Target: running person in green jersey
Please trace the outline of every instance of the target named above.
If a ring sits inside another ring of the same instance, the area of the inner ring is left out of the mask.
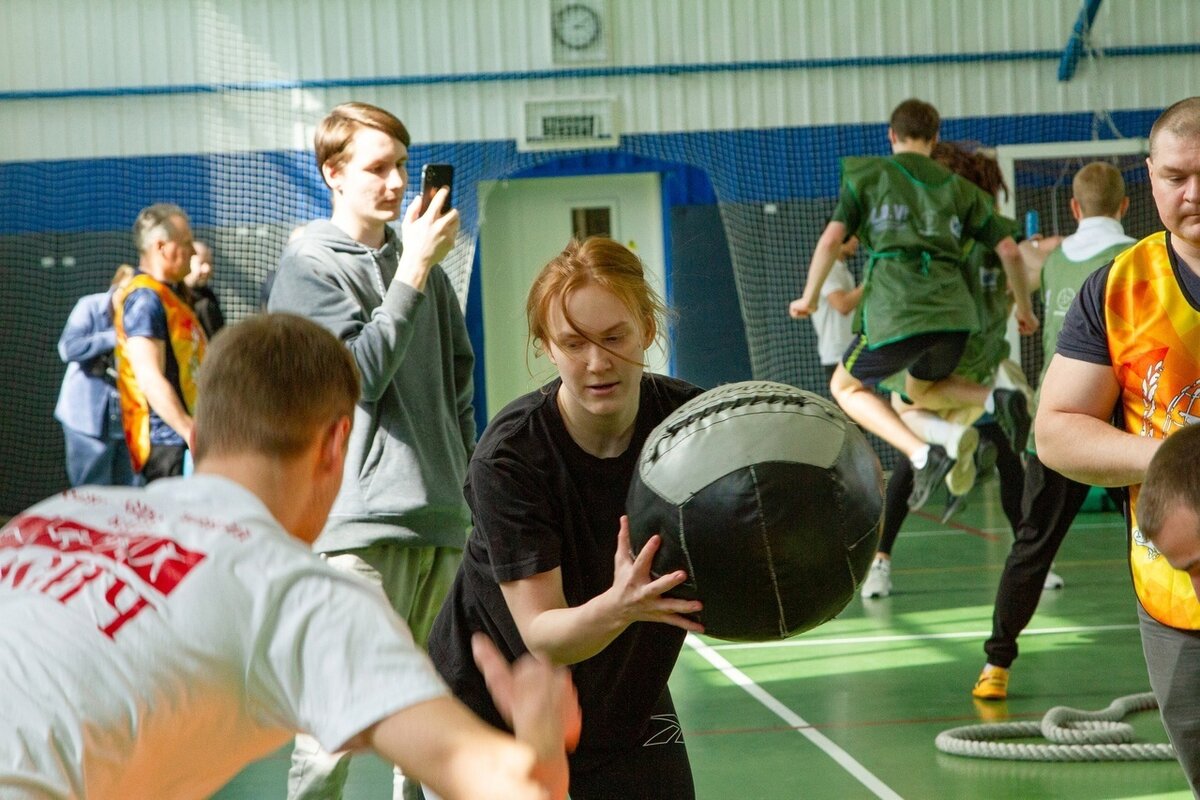
[[[913,403],[905,394],[906,373],[899,373],[881,382],[878,387],[891,392],[892,406],[910,429],[928,443],[942,446],[956,463],[944,479],[951,498],[942,517],[945,522],[962,503],[975,482],[977,472],[991,471],[993,464],[999,473],[1001,507],[1014,532],[1020,521],[1024,476],[1021,460],[992,416],[985,414],[982,406],[965,406],[933,412]],[[970,337],[954,373],[981,384],[1021,390],[1030,400],[1033,394],[1016,364],[1008,360],[1007,324],[1013,304],[1004,270],[994,250],[969,239],[965,244],[964,265],[981,326]],[[889,475],[885,492],[884,518],[878,551],[860,591],[863,599],[884,598],[891,594],[891,554],[901,527],[908,515],[907,501],[913,490],[913,468],[907,460],[899,459]],[[930,156],[998,200],[1007,190],[998,162],[984,150],[968,151],[957,144],[938,141]],[[1037,276],[1021,244],[1028,282],[1035,282]],[[1017,237],[1017,222],[1002,217],[1011,236]]]
[[[929,158],[938,137],[940,118],[934,106],[912,98],[899,104],[891,115],[888,133],[892,156],[842,159],[842,188],[837,206],[814,251],[803,295],[790,306],[792,316],[805,317],[817,308],[820,289],[846,236],[855,232],[868,255],[863,296],[855,320],[855,337],[834,374],[829,389],[844,411],[860,425],[892,444],[912,462],[915,473],[910,508],[920,508],[954,464],[941,445],[929,445],[911,431],[873,387],[892,374],[907,370],[905,393],[929,410],[975,405],[995,414],[1010,439],[1024,441],[1030,423],[1025,397],[1018,391],[989,388],[954,374],[970,333],[979,329],[978,317],[962,264],[965,240],[972,239],[998,253],[1012,289],[1019,332],[1029,335],[1036,327],[1018,247],[994,210],[994,198]]]

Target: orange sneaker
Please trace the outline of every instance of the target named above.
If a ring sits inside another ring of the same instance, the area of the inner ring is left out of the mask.
[[[983,669],[972,691],[972,696],[978,699],[987,700],[1004,700],[1007,696],[1007,689],[1009,678],[1009,669],[988,664]]]

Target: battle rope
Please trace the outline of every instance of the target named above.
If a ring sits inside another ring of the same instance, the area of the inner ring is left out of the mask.
[[[935,744],[939,751],[953,755],[981,758],[1033,761],[1134,761],[1171,760],[1176,758],[1171,744],[1133,743],[1134,733],[1132,726],[1118,721],[1129,714],[1157,708],[1157,702],[1151,692],[1116,698],[1106,709],[1099,711],[1082,711],[1061,706],[1050,709],[1040,722],[991,723],[959,727],[944,731],[936,737]],[[997,740],[1035,737],[1040,735],[1053,744],[1001,742]]]

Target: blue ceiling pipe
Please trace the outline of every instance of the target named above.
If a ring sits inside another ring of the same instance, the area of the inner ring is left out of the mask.
[[[1083,52],[1085,40],[1095,19],[1101,0],[1084,0],[1083,4],[1071,35],[1066,45],[1060,61],[1058,73],[1058,80],[1062,82],[1070,81],[1075,73],[1078,63]]]

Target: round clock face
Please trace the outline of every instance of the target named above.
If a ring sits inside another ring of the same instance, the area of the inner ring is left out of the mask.
[[[573,49],[584,49],[596,44],[601,33],[601,19],[595,10],[583,4],[569,4],[558,10],[553,16],[553,31],[556,40],[564,46]]]

